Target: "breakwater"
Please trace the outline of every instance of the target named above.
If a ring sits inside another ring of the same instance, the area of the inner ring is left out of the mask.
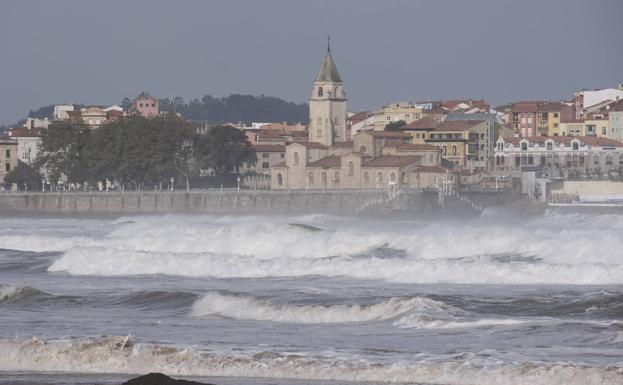
[[[416,213],[420,215],[433,215],[442,211],[437,192],[410,191],[393,194],[378,190],[372,191],[341,192],[337,191],[274,191],[232,190],[218,191],[190,190],[192,191],[93,192],[33,193],[12,193],[0,194],[0,212],[23,213],[110,214],[189,213],[330,213],[349,214],[383,212],[393,212]],[[471,198],[480,202],[479,207],[506,203],[506,194],[487,194]],[[447,197],[444,205],[446,210],[471,212],[474,208],[465,202],[459,201],[452,197]]]

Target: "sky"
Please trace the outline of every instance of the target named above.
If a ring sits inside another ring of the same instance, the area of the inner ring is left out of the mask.
[[[623,0],[615,0],[285,0],[118,0],[0,0],[0,124],[12,124],[40,106],[70,102],[86,104],[118,104],[125,96],[133,98],[145,89],[158,97],[180,96],[187,100],[209,94],[218,98],[234,93],[275,96],[298,103],[307,101],[326,48],[326,35],[331,34],[331,49],[349,99],[349,110],[373,109],[389,102],[465,98],[483,98],[494,105],[525,99],[555,100],[572,98],[575,89],[615,87],[623,81]]]

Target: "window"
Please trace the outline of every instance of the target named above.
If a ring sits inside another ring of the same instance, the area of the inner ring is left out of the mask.
[[[283,158],[281,159],[285,158],[285,153],[281,153],[280,156],[280,158]]]
[[[607,154],[606,157],[606,165],[612,165],[612,154]]]
[[[277,174],[277,184],[280,186],[284,185],[283,184],[283,178],[281,174],[279,174],[281,173]]]
[[[263,153],[262,156],[262,158],[269,158],[269,153]]]
[[[484,150],[484,144],[480,144],[480,150]]]
[[[11,167],[10,163],[7,162],[5,165],[5,171],[7,172],[11,171]]]
[[[443,155],[446,156],[447,156],[447,146],[443,146]]]
[[[363,146],[360,146],[360,152],[362,153],[366,153],[367,149],[365,145],[361,145]]]
[[[324,185],[326,185],[327,181],[327,178],[326,173],[324,170],[321,174],[321,178]]]
[[[554,118],[558,118],[559,116],[559,114],[558,113],[554,113]]]
[[[548,142],[546,145],[546,149],[549,151],[552,151],[553,149],[553,144],[552,142]]]
[[[340,176],[339,172],[335,171],[337,172],[334,172],[334,179],[333,177],[334,182],[339,182],[340,180]]]
[[[377,174],[377,184],[381,184],[383,181],[383,173],[380,171],[378,171]]]
[[[534,160],[532,155],[529,155],[528,158],[528,165],[532,165],[534,164]]]
[[[402,184],[406,184],[408,183],[407,178],[407,173],[405,172],[404,171],[401,175],[401,182]]]
[[[395,183],[396,181],[396,176],[395,172],[391,172],[390,175],[390,182]]]
[[[340,126],[338,125],[340,125],[340,119],[336,117],[334,120],[335,124],[336,125]]]
[[[308,175],[308,182],[309,184],[313,184],[314,182],[314,176],[312,172],[309,172]]]
[[[269,168],[269,162],[262,162],[262,168],[265,169]]]
[[[458,146],[454,145],[452,147],[452,155],[455,156],[457,155],[457,147]]]
[[[391,116],[389,115],[387,115],[386,118],[387,121],[390,121],[391,120]]]
[[[365,184],[369,184],[369,174],[366,170],[363,174],[363,181]]]
[[[318,97],[323,97],[323,89],[324,88],[320,87],[318,89]]]
[[[294,166],[298,166],[299,164],[299,157],[298,152],[294,152],[293,157],[293,164]]]
[[[10,153],[10,149],[6,149],[5,155],[6,153],[6,157],[8,160],[11,156]]]
[[[607,130],[606,127],[602,127],[602,135],[606,135],[607,134]]]
[[[522,142],[521,145],[521,150],[523,151],[527,151],[528,147],[527,149],[528,145],[527,142]]]
[[[348,164],[348,175],[350,176],[354,176],[354,163],[351,161],[349,161]]]
[[[519,168],[521,164],[521,160],[520,156],[517,155],[515,158],[515,167]]]
[[[572,147],[573,150],[578,150],[579,148],[579,143],[577,142],[573,142]]]
[[[152,107],[156,107],[156,104],[154,103],[152,103]]]

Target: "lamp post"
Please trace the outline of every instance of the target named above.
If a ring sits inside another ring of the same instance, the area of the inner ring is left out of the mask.
[[[42,178],[42,192],[45,193],[45,178]]]
[[[237,179],[237,191],[241,190],[240,189],[240,183],[241,179],[240,176],[237,176],[236,181]]]
[[[174,184],[175,178],[173,177],[170,178],[171,184],[170,191],[173,192],[174,190]]]

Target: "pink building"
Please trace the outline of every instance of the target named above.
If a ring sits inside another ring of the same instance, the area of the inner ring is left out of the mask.
[[[133,100],[132,105],[132,113],[140,115],[146,118],[150,118],[158,116],[159,112],[158,100],[152,96],[152,95],[145,91]]]

